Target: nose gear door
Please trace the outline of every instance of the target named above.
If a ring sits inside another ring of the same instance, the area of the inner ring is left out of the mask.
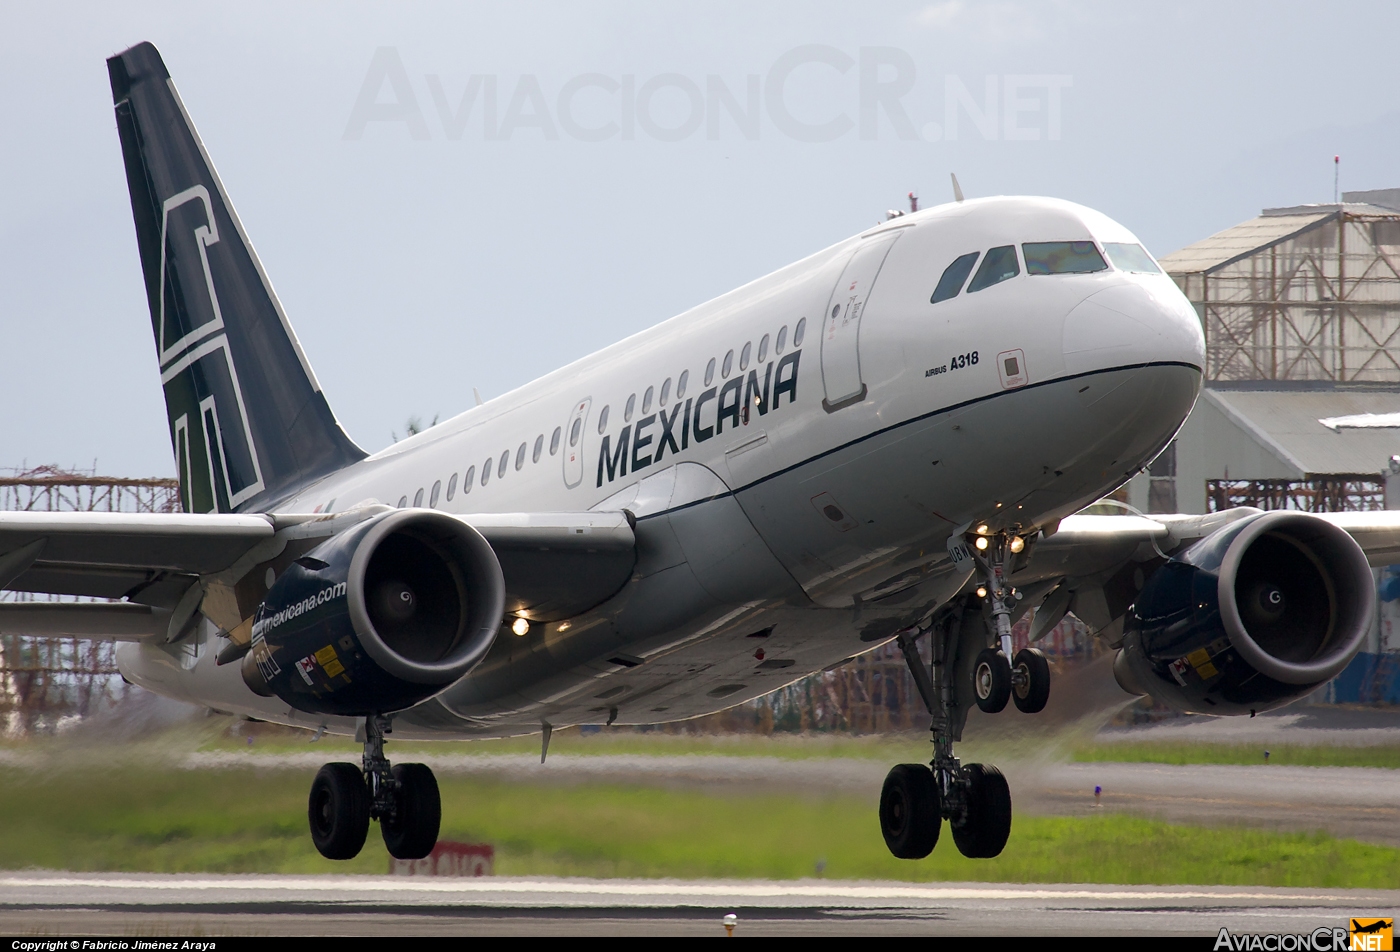
[[[823,408],[830,413],[862,401],[868,390],[861,378],[858,348],[860,324],[874,284],[888,252],[900,235],[901,231],[893,231],[870,238],[861,244],[846,265],[829,299],[824,317],[821,345],[821,361],[824,392]]]

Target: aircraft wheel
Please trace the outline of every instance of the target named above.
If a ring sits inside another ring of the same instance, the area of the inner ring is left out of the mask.
[[[320,768],[312,785],[308,805],[308,817],[313,843],[324,857],[334,860],[350,859],[358,855],[366,840],[370,818],[370,801],[369,792],[360,767],[349,763],[330,763]]]
[[[881,795],[879,810],[882,833],[889,849],[896,858],[921,859],[929,855],[937,843],[942,821],[939,792],[931,770],[923,764],[901,764],[893,767],[885,780]]]
[[[966,808],[962,817],[951,825],[955,843],[962,854],[969,858],[993,858],[1001,853],[1008,839],[1011,827],[1012,807],[1009,788],[1002,773],[992,765],[972,764],[966,767],[968,783]]]
[[[380,821],[381,831],[389,854],[397,859],[420,859],[426,857],[436,845],[440,827],[441,807],[438,785],[430,768],[423,764],[408,763],[394,766],[391,773],[399,785],[396,797],[396,812],[394,818],[382,817]]]
[[[1028,714],[1037,713],[1044,709],[1050,692],[1050,672],[1048,663],[1042,651],[1034,648],[1024,648],[1017,652],[1014,661],[1012,698],[1017,708],[1022,712]]]
[[[974,671],[974,691],[977,705],[985,713],[997,713],[1004,709],[1010,697],[1011,691],[1011,669],[1006,657],[1001,651],[991,648],[984,648],[977,656]]]

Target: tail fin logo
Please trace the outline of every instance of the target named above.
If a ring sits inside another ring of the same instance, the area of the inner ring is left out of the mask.
[[[211,195],[203,185],[197,185],[172,196],[163,203],[160,275],[160,297],[157,331],[160,364],[185,511],[232,511],[265,488],[245,402],[229,345],[210,260],[210,248],[220,241]]]

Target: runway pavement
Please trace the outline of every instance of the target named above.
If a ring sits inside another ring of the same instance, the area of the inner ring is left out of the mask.
[[[723,916],[737,916],[736,936],[898,934],[1003,936],[1068,935],[1216,935],[1222,926],[1236,933],[1309,933],[1318,928],[1344,928],[1349,915],[1392,915],[1400,905],[1400,892],[1214,887],[1045,886],[809,881],[790,882],[585,880],[581,879],[120,875],[13,873],[0,876],[0,932],[37,938],[44,936],[192,934],[218,935],[724,935]]]

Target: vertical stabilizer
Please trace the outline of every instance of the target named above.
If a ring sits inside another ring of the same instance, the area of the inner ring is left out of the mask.
[[[143,43],[107,60],[184,509],[191,512],[260,511],[317,479],[366,456],[339,427],[154,45]]]

